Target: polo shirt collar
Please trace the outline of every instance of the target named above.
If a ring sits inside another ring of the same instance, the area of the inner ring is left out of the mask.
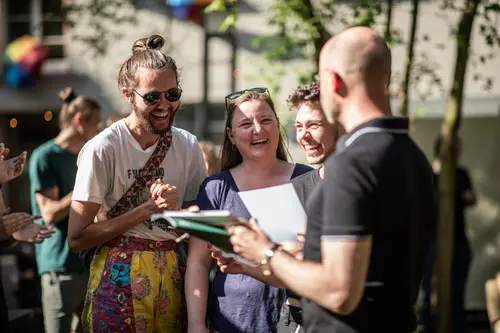
[[[408,135],[409,131],[409,120],[407,117],[383,116],[368,121],[358,126],[350,132],[345,134],[342,138],[340,138],[336,145],[336,150],[339,152],[343,150],[353,143],[355,140],[364,134],[369,133],[381,133],[404,134]]]

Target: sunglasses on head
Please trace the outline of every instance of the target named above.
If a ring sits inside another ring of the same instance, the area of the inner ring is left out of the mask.
[[[162,94],[163,94],[166,100],[170,102],[178,102],[181,97],[182,93],[182,89],[180,88],[172,88],[168,90],[163,92],[154,91],[145,93],[146,94],[142,95],[134,89],[133,90],[136,94],[143,98],[143,100],[145,104],[150,106],[155,104],[159,102]]]
[[[225,97],[225,105],[227,110],[228,102],[228,101],[233,100],[239,97],[245,93],[248,92],[253,92],[270,95],[268,89],[264,87],[254,87],[256,88],[252,88],[234,92],[230,94]]]

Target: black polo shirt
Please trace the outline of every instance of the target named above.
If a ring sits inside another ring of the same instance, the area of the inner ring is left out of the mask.
[[[304,324],[307,332],[355,333],[378,332],[411,333],[415,326],[414,306],[423,272],[429,242],[436,220],[436,208],[432,169],[425,155],[408,135],[408,118],[382,117],[363,124],[344,136],[337,144],[336,154],[330,157],[325,166],[325,178],[315,190],[307,202],[308,221],[304,254],[304,260],[321,262],[321,241],[372,238],[372,248],[365,290],[359,305],[351,315],[343,316],[331,312],[315,303],[304,299],[303,304]]]

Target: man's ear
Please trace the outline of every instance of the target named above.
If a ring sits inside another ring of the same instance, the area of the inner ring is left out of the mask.
[[[122,94],[129,103],[133,104],[134,100],[134,98],[133,91],[131,89],[123,87],[122,89],[121,87],[121,92]]]

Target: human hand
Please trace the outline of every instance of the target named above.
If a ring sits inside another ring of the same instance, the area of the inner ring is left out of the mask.
[[[217,264],[222,272],[226,274],[245,274],[245,266],[242,265],[236,262],[236,260],[232,258],[224,258],[223,253],[208,242],[207,247],[211,253],[211,257],[216,260]]]
[[[13,238],[19,241],[34,243],[38,243],[36,244],[42,243],[45,239],[49,238],[53,235],[55,231],[52,226],[47,226],[34,223],[31,223],[20,230],[14,233],[13,234]]]
[[[12,213],[9,207],[4,214],[0,219],[0,239],[4,239],[10,237],[14,233],[26,227],[30,224],[36,219],[41,218],[41,216],[32,216],[26,213]]]
[[[274,246],[274,244],[257,224],[256,220],[252,218],[247,225],[238,225],[232,226],[227,230],[231,234],[230,241],[233,246],[234,252],[251,262],[259,265],[264,256],[266,251]]]
[[[16,178],[22,174],[27,158],[27,152],[23,152],[18,156],[8,160],[5,160],[10,151],[3,143],[0,143],[0,184],[4,184]]]
[[[301,243],[301,244],[305,243],[305,232],[297,232],[297,242]]]
[[[154,202],[155,207],[157,211],[168,210],[173,210],[177,207],[177,203],[179,199],[178,193],[176,187],[169,184],[165,184],[161,179],[159,179],[153,183],[152,182],[148,182],[147,186],[150,187],[150,201]]]

